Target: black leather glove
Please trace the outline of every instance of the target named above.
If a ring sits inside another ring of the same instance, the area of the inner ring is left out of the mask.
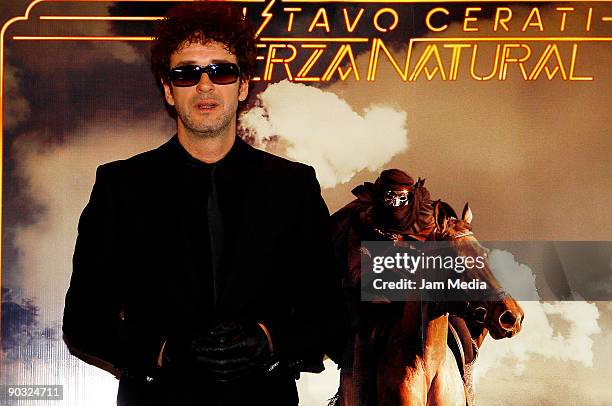
[[[161,367],[166,370],[184,370],[193,369],[194,365],[194,361],[193,350],[195,345],[195,341],[192,337],[180,336],[172,336],[166,340],[163,346],[161,358]]]
[[[221,323],[194,341],[193,351],[194,361],[198,369],[212,376],[216,381],[223,382],[239,379],[252,374],[265,373],[272,370],[275,364],[268,338],[262,327],[254,322],[229,321]]]

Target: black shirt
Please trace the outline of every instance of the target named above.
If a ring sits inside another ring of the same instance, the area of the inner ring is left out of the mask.
[[[225,247],[232,244],[232,230],[236,229],[235,221],[238,201],[241,197],[240,180],[236,171],[239,166],[241,151],[245,146],[243,141],[237,137],[230,151],[218,162],[211,164],[203,162],[191,156],[180,143],[176,135],[171,140],[172,149],[180,163],[180,179],[177,179],[184,206],[180,208],[186,212],[191,220],[182,226],[188,244],[186,261],[191,265],[187,276],[193,301],[193,309],[196,315],[209,314],[216,304],[227,262]]]

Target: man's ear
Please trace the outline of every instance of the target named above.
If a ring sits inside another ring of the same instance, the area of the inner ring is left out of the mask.
[[[165,83],[164,79],[160,79],[162,85],[164,90],[164,95],[166,100],[169,105],[173,106],[175,105],[173,96],[172,92],[172,88],[171,85]]]
[[[248,95],[249,82],[249,78],[242,79],[244,78],[240,78],[239,94],[238,97],[239,101],[241,102],[245,101]]]

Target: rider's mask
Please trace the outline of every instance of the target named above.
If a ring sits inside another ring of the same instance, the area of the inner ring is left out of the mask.
[[[411,197],[411,190],[405,189],[400,190],[387,190],[384,192],[383,199],[385,206],[389,208],[397,208],[405,206],[409,204]]]

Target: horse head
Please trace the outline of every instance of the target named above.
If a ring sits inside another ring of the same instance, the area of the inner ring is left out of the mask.
[[[505,292],[495,277],[486,259],[488,250],[480,244],[473,234],[471,224],[474,215],[466,202],[462,212],[461,218],[457,218],[451,207],[440,201],[435,210],[436,230],[436,239],[450,242],[455,255],[475,258],[479,256],[485,259],[481,268],[475,267],[465,270],[460,277],[465,280],[479,279],[487,284],[487,288],[483,295],[476,298],[473,294],[466,292],[467,300],[460,305],[457,313],[464,318],[475,336],[486,334],[486,329],[494,339],[509,338],[520,332],[524,318],[524,312],[515,299]]]

